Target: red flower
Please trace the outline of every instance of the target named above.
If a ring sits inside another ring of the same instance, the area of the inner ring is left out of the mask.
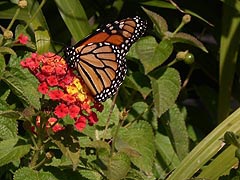
[[[89,115],[88,119],[89,121],[89,125],[91,125],[95,124],[98,120],[97,116],[95,112],[91,112]]]
[[[63,103],[57,106],[56,107],[54,113],[58,118],[62,118],[66,116],[68,113],[68,107],[64,104]]]
[[[86,126],[86,120],[87,120],[85,116],[80,116],[75,122],[75,127],[78,131],[82,131]]]
[[[46,82],[42,82],[44,83],[39,84],[38,89],[39,92],[43,94],[47,94],[49,90]]]
[[[34,58],[26,58],[24,62],[23,60],[21,63],[22,67],[26,67],[30,69],[32,71],[38,68],[40,64],[39,64],[38,60],[37,62]]]
[[[76,118],[80,111],[80,107],[79,107],[76,105],[71,105],[69,108],[69,114],[71,118]]]
[[[103,104],[102,104],[98,102],[96,102],[96,104],[95,102],[93,106],[97,111],[102,112],[104,107]]]
[[[44,73],[45,75],[49,75],[53,73],[54,71],[54,67],[50,65],[44,65],[44,67],[43,65],[41,69],[42,73]]]
[[[60,66],[58,66],[55,68],[56,74],[59,75],[57,76],[66,75],[66,71],[64,67]]]
[[[81,104],[81,108],[87,112],[88,113],[90,113],[92,111],[90,105],[89,104],[85,102],[86,103]]]
[[[76,102],[76,98],[69,94],[64,94],[61,99],[66,102],[70,104],[71,103],[72,103]]]
[[[28,36],[24,35],[25,34],[20,34],[18,38],[18,42],[21,44],[26,45],[28,41]]]
[[[47,82],[50,86],[54,86],[58,85],[58,81],[56,77],[57,76],[51,75],[53,76],[48,76],[46,80]]]
[[[57,122],[57,119],[53,117],[51,117],[48,119],[48,123],[46,127],[49,128],[51,127],[53,131],[53,132],[57,132],[66,129],[60,124],[55,122]]]
[[[48,97],[49,95],[50,99],[55,100],[60,100],[63,96],[64,94],[62,90],[60,90],[54,89],[56,90],[52,90],[48,92]]]
[[[35,73],[37,74],[35,75],[40,82],[41,82],[45,81],[46,77],[45,75],[40,72],[37,72],[39,73]]]
[[[49,99],[45,99],[50,106],[45,106],[49,109],[40,109],[49,117],[52,113],[48,111],[50,110],[49,107],[53,106],[54,110],[54,114],[57,118],[50,118],[48,123],[44,125],[52,128],[54,132],[56,132],[64,128],[58,121],[58,118],[63,118],[68,115],[71,118],[75,120],[75,125],[77,130],[82,131],[85,127],[88,120],[89,125],[92,125],[98,121],[97,116],[93,109],[100,112],[103,110],[103,106],[101,104],[94,101],[82,79],[73,72],[67,65],[66,61],[61,57],[52,53],[48,53],[44,55],[40,55],[36,53],[32,53],[31,57],[24,59],[21,63],[22,68],[28,68],[29,70],[39,81],[38,91],[42,94],[47,94],[49,97]],[[58,104],[56,107],[56,103]]]

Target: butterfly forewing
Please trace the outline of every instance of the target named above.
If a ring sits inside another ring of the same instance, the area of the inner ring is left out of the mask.
[[[97,101],[104,101],[108,98],[115,94],[119,87],[122,83],[125,77],[127,69],[125,56],[132,44],[140,38],[144,33],[146,29],[146,22],[141,19],[140,17],[136,16],[137,17],[124,19],[120,21],[116,21],[112,23],[105,25],[98,29],[92,34],[85,38],[84,40],[80,41],[74,46],[66,48],[64,52],[68,64],[71,68],[75,68],[83,79],[93,95]]]

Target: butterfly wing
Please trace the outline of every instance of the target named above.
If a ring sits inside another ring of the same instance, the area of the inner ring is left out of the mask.
[[[117,90],[122,83],[125,77],[127,69],[125,56],[131,46],[138,38],[142,36],[146,29],[146,23],[137,16],[133,18],[128,18],[120,21],[116,21],[110,24],[108,24],[98,29],[92,34],[72,47],[67,47],[64,51],[67,63],[71,68],[75,68],[79,73],[90,90],[92,94],[97,101],[104,101],[108,98],[115,94]]]

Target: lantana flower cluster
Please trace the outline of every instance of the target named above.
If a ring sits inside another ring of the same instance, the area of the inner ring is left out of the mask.
[[[95,110],[101,112],[103,109],[103,105],[95,101],[89,92],[86,86],[81,78],[68,68],[66,61],[61,57],[52,53],[48,53],[43,55],[40,55],[36,53],[32,53],[31,56],[21,61],[21,66],[28,69],[39,81],[38,91],[42,94],[47,96],[49,100],[55,102],[56,106],[54,107],[53,112],[54,116],[49,118],[48,124],[53,125],[59,126],[51,129],[56,132],[65,128],[59,124],[56,120],[62,119],[68,116],[75,121],[74,125],[77,130],[82,131],[85,127],[87,123],[91,125],[95,124],[98,120]]]

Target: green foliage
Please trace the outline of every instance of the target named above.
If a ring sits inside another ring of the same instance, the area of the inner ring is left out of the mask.
[[[127,180],[164,179],[168,180],[201,179],[239,179],[240,143],[239,139],[240,129],[239,88],[239,20],[240,2],[233,4],[223,1],[214,1],[209,4],[205,1],[180,2],[152,0],[136,1],[112,0],[81,1],[76,0],[66,1],[57,0],[53,1],[46,1],[22,0],[21,3],[27,3],[25,7],[21,7],[17,1],[9,1],[5,0],[0,2],[0,105],[0,179],[13,180],[29,179],[34,180],[76,179],[91,180]],[[54,115],[52,105],[47,103],[38,91],[39,82],[29,71],[22,68],[20,62],[34,52],[40,53],[57,52],[62,49],[61,43],[68,44],[72,39],[76,42],[87,36],[94,29],[101,24],[136,14],[148,21],[148,29],[145,35],[134,44],[127,55],[128,72],[117,96],[103,103],[104,107],[103,112],[97,112],[98,122],[93,125],[89,123],[81,133],[74,128],[74,121],[69,115],[59,121],[66,125],[64,129],[56,133],[47,123],[49,115]],[[18,40],[21,35],[27,36],[27,41],[22,43]],[[48,112],[43,112],[44,107],[48,107]],[[221,15],[214,13],[221,11]]]

